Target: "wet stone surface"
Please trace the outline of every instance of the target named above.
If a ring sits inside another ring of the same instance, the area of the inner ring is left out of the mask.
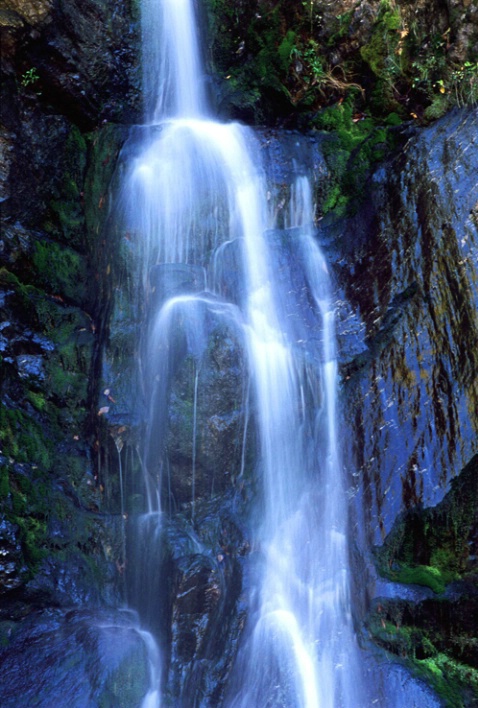
[[[66,697],[71,708],[96,708],[101,705],[112,705],[123,708],[139,705],[149,687],[148,662],[146,645],[139,631],[134,614],[118,611],[69,611],[50,610],[42,613],[35,613],[16,626],[7,622],[0,622],[2,645],[0,652],[0,703],[6,708],[17,708],[21,703],[49,708],[54,705],[63,705]]]
[[[476,450],[478,391],[476,378],[478,343],[478,224],[475,216],[478,201],[477,142],[478,118],[475,111],[453,113],[410,140],[404,152],[390,165],[374,174],[367,210],[343,226],[337,249],[341,253],[334,265],[336,276],[354,314],[354,328],[359,331],[358,344],[362,349],[358,356],[342,350],[344,412],[354,440],[352,465],[360,472],[360,493],[367,539],[377,544],[384,536],[401,510],[421,504],[432,505],[441,500],[450,482]]]

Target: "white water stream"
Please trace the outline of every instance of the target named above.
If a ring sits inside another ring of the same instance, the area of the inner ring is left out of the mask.
[[[274,208],[267,201],[267,183],[259,157],[260,149],[251,130],[237,124],[221,124],[210,117],[204,93],[192,0],[143,0],[144,76],[146,123],[141,150],[130,166],[126,181],[128,227],[142,242],[145,278],[155,263],[188,264],[206,272],[213,291],[222,248],[240,240],[240,304],[223,301],[218,292],[196,294],[185,291],[166,301],[156,314],[151,329],[145,375],[151,401],[145,468],[149,498],[149,518],[161,519],[157,480],[162,471],[161,443],[168,412],[161,409],[171,367],[169,342],[176,335],[179,320],[184,324],[189,348],[198,359],[205,346],[203,321],[208,311],[234,324],[243,333],[252,387],[251,415],[256,424],[260,442],[257,469],[263,484],[261,501],[252,530],[255,546],[261,549],[261,561],[253,571],[254,581],[249,616],[223,705],[250,708],[273,706],[312,708],[360,708],[362,701],[350,607],[347,521],[338,438],[337,379],[333,306],[326,263],[313,239],[313,206],[309,181],[298,166],[296,182],[291,186],[286,265],[278,266],[283,247],[270,218]],[[160,705],[159,670],[143,708]],[[198,371],[194,372],[194,441],[197,433],[196,402],[201,389]],[[300,270],[300,288],[287,259]],[[193,452],[192,487],[194,496],[195,457]]]

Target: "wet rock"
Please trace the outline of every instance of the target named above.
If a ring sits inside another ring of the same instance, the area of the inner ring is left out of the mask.
[[[186,704],[196,701],[200,706],[219,705],[238,646],[238,641],[245,619],[245,609],[241,603],[241,594],[244,589],[244,561],[249,551],[240,514],[241,504],[229,495],[198,504],[194,521],[191,525],[172,520],[167,531],[171,550],[172,578],[171,636],[172,650],[169,683],[174,693]]]
[[[52,0],[32,0],[25,2],[21,0],[4,0],[5,10],[15,13],[31,25],[35,25],[46,19],[52,8],[53,4]]]
[[[306,136],[297,131],[284,131],[258,128],[256,133],[260,143],[262,155],[269,179],[270,191],[267,197],[276,207],[275,217],[277,228],[283,228],[289,224],[291,201],[290,185],[294,183],[297,176],[296,171],[298,165],[312,180],[314,192],[320,192],[322,184],[328,180],[329,171],[321,148],[324,140],[323,135],[317,134]]]
[[[16,708],[20,694],[22,702],[47,708],[53,705],[62,705],[67,695],[69,705],[75,708],[94,708],[100,705],[113,705],[119,708],[129,708],[134,705],[140,705],[149,688],[149,675],[147,645],[132,613],[111,612],[72,611],[67,613],[52,611],[32,615],[17,625],[9,625],[7,646],[2,646],[0,653],[0,702],[6,708]]]
[[[365,669],[364,673],[370,704],[384,706],[391,705],[397,700],[397,696],[406,696],[407,705],[416,707],[423,706],[430,708],[443,708],[443,702],[429,687],[424,679],[415,677],[403,666],[399,662],[395,663],[389,660],[380,663],[381,669],[379,673],[376,666],[377,658],[377,649],[368,656],[364,653],[364,659]]]
[[[165,444],[168,461],[166,485],[176,505],[193,502],[198,499],[223,493],[242,472],[244,465],[244,455],[249,456],[243,445],[244,440],[246,388],[243,345],[238,331],[233,326],[215,322],[208,333],[204,350],[199,360],[187,355],[177,367],[170,394],[169,418]]]
[[[447,0],[447,6],[453,29],[449,51],[450,58],[461,65],[469,56],[476,56],[478,51],[478,7],[470,0]]]
[[[63,188],[63,169],[66,146],[71,128],[66,120],[59,116],[44,116],[36,106],[26,105],[22,111],[21,106],[9,115],[6,108],[5,123],[11,127],[8,148],[9,185],[15,184],[15,191],[9,190],[9,197],[2,211],[2,219],[9,231],[12,241],[19,229],[27,230],[34,223],[37,232],[41,229],[53,199],[58,198]],[[12,129],[15,133],[12,137]]]
[[[10,197],[10,168],[12,159],[13,145],[12,136],[7,133],[2,131],[0,134],[0,204]]]
[[[0,517],[0,595],[23,585],[27,571],[22,552],[18,527],[10,522],[2,515]]]
[[[375,549],[376,562],[381,574],[391,580],[428,587],[436,593],[443,594],[449,584],[461,578],[474,577],[478,568],[478,479],[476,473],[478,469],[478,456],[475,456],[452,483],[451,488],[441,503],[434,507],[425,509],[419,508],[410,510],[396,520],[394,527],[381,546]],[[452,599],[456,592],[450,594]]]
[[[75,549],[70,533],[63,536],[64,554],[54,554],[44,559],[36,569],[34,578],[24,585],[22,596],[25,602],[30,602],[37,607],[61,606],[65,607],[72,606],[86,607],[113,606],[118,603],[119,598],[118,589],[118,572],[114,562],[105,562],[104,557],[96,556],[92,551],[87,555]],[[52,535],[52,539],[58,543],[58,538]]]
[[[114,4],[100,0],[89,0],[80,4],[74,1],[55,3],[47,0],[27,3],[8,0],[1,25],[4,56],[10,62],[6,65],[9,75],[17,74],[22,81],[26,94],[56,106],[75,123],[91,127],[98,123],[98,116],[112,118],[138,109],[139,98],[136,43],[138,28],[127,3]]]
[[[43,368],[43,359],[41,356],[29,355],[23,355],[17,356],[17,368],[20,379],[27,379],[32,382],[39,383],[44,380],[45,376]]]
[[[187,706],[197,701],[200,706],[220,705],[222,692],[238,646],[238,639],[245,620],[245,606],[241,596],[244,589],[243,574],[250,545],[247,538],[245,517],[246,509],[240,494],[232,492],[204,500],[196,500],[193,518],[184,514],[150,513],[128,519],[127,556],[126,580],[130,605],[137,608],[144,624],[151,628],[161,645],[170,647],[170,654],[166,662],[168,695]],[[158,606],[158,596],[163,599]]]
[[[166,300],[175,296],[195,293],[204,291],[206,287],[206,275],[205,270],[201,267],[190,264],[172,263],[170,264],[158,264],[152,267],[150,271],[149,277],[153,298],[153,309],[157,309]]]
[[[476,386],[478,340],[477,301],[478,226],[475,215],[478,196],[476,135],[478,128],[476,111],[454,112],[410,140],[402,154],[394,162],[376,172],[371,183],[369,204],[349,223],[341,223],[340,255],[335,257],[335,275],[355,315],[355,328],[361,334],[358,342],[363,351],[357,356],[343,350],[344,409],[352,431],[354,464],[360,475],[360,493],[368,542],[380,542],[401,510],[423,504],[436,504],[444,496],[450,482],[476,450],[478,392]],[[327,225],[320,228],[327,242]]]

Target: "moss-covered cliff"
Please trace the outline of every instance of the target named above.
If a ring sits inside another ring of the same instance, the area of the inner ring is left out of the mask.
[[[2,232],[0,244],[1,331],[0,492],[3,555],[0,573],[3,615],[24,613],[30,605],[41,607],[53,604],[117,604],[120,583],[116,563],[118,557],[116,519],[102,516],[102,494],[95,458],[97,431],[96,415],[99,354],[104,338],[108,296],[107,272],[109,251],[101,241],[101,219],[115,157],[115,142],[104,122],[134,115],[138,105],[137,54],[132,48],[137,26],[129,4],[54,2],[19,2],[8,0],[0,11],[2,89],[0,123],[0,172]]]

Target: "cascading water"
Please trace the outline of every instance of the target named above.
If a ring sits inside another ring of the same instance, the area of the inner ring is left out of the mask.
[[[264,548],[264,563],[259,572],[256,612],[251,618],[249,634],[239,655],[238,668],[229,697],[230,706],[282,706],[325,707],[362,705],[361,681],[352,626],[348,585],[347,518],[341,476],[341,464],[337,440],[335,331],[329,279],[325,262],[312,237],[312,205],[309,181],[302,175],[292,187],[290,221],[293,259],[301,265],[301,276],[290,277],[282,285],[274,314],[280,317],[280,330],[271,327],[272,318],[262,298],[257,303],[254,291],[251,296],[250,359],[257,390],[257,403],[262,446],[262,470],[264,477],[264,522],[258,533]],[[291,306],[286,300],[306,288],[315,305],[303,321],[285,329]],[[321,334],[320,341],[313,341],[319,330]]]
[[[132,159],[125,182],[127,227],[143,249],[143,286],[157,283],[151,299],[143,382],[148,395],[148,424],[143,461],[148,508],[138,527],[143,527],[141,544],[151,567],[153,547],[161,543],[161,489],[167,489],[168,461],[165,449],[168,391],[179,360],[186,352],[194,364],[192,375],[194,391],[190,515],[194,518],[196,483],[197,400],[201,393],[201,368],[212,320],[235,332],[245,349],[251,385],[250,416],[257,428],[258,447],[257,474],[262,482],[259,507],[254,511],[262,523],[250,523],[261,560],[254,569],[249,615],[223,703],[229,706],[300,706],[306,708],[360,707],[362,702],[350,608],[346,510],[337,435],[336,385],[337,377],[334,337],[334,318],[326,263],[312,237],[313,211],[309,180],[299,172],[291,191],[287,232],[274,232],[264,173],[256,158],[260,151],[251,130],[237,124],[221,124],[210,119],[204,93],[191,0],[143,0],[143,18],[146,118],[136,158]],[[130,600],[137,607],[149,629],[162,599],[144,588],[155,583],[141,576]],[[228,248],[235,252],[235,284],[225,283],[220,271]],[[158,678],[144,702],[145,707],[160,704]]]

